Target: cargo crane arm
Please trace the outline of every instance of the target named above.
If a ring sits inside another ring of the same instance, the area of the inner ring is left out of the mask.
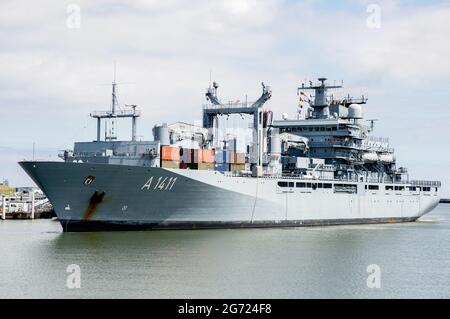
[[[208,101],[215,105],[219,105],[221,104],[220,101],[217,96],[217,91],[218,87],[219,87],[217,82],[213,82],[213,87],[209,87],[205,95]]]
[[[263,82],[261,83],[263,90],[262,94],[258,100],[253,103],[251,107],[253,108],[257,108],[261,107],[270,99],[272,94],[270,86],[266,86]]]

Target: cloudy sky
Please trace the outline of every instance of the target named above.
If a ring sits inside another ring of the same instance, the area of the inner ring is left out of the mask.
[[[276,114],[284,112],[294,114],[296,107],[296,88],[302,80],[326,76],[332,81],[344,80],[345,92],[369,95],[369,102],[365,109],[366,118],[377,118],[376,135],[388,136],[396,149],[398,164],[409,167],[413,177],[425,179],[442,179],[445,195],[450,196],[450,108],[450,5],[447,1],[404,0],[372,1],[356,0],[341,1],[247,0],[163,0],[30,1],[14,0],[0,0],[0,116],[2,129],[0,135],[0,178],[8,178],[14,185],[32,184],[16,164],[17,159],[32,158],[32,144],[36,145],[36,158],[54,158],[57,150],[71,147],[74,140],[92,140],[95,136],[95,122],[89,119],[89,111],[109,107],[113,66],[116,60],[118,81],[127,83],[119,88],[119,103],[139,104],[143,112],[137,131],[143,139],[151,139],[151,127],[156,123],[180,120],[193,122],[200,119],[205,87],[209,85],[209,74],[220,83],[220,95],[229,100],[243,100],[246,94],[252,99],[260,95],[260,81],[272,85],[273,97],[269,104]],[[118,125],[119,137],[129,137],[128,127]]]

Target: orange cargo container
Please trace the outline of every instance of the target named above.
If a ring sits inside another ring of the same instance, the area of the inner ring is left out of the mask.
[[[245,164],[245,153],[236,153],[235,158],[235,164]]]
[[[229,156],[227,157],[228,161],[228,163],[233,164],[236,162],[236,152],[230,151],[228,151]]]
[[[193,149],[192,152],[192,163],[196,164],[199,163],[214,163],[214,150],[204,149]]]
[[[214,163],[214,150],[204,149],[202,149],[201,152],[202,153],[201,160],[202,163]]]
[[[180,151],[178,147],[164,146],[162,146],[161,149],[161,160],[175,161],[179,161],[180,157]]]

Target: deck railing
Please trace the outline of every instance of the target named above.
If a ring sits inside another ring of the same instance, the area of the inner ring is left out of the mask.
[[[417,180],[411,180],[409,183],[414,186],[424,186],[437,187],[441,187],[441,182],[439,181],[435,181]]]

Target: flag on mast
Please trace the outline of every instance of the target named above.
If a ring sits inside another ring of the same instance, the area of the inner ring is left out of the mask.
[[[304,92],[300,92],[299,97],[299,107],[301,108],[305,107],[309,107],[310,105],[310,99]]]

